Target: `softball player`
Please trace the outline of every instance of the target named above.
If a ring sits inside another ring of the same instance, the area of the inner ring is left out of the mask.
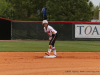
[[[49,42],[50,40],[49,44],[49,48],[47,53],[44,53],[49,56],[50,56],[50,53],[52,49],[55,56],[57,56],[55,47],[54,46],[56,40],[58,36],[57,32],[52,26],[48,25],[48,21],[47,20],[43,20],[42,25],[43,23],[44,28],[44,32],[46,32],[47,33],[49,37]]]

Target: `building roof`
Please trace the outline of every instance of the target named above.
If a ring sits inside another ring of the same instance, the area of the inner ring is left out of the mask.
[[[91,22],[99,22],[99,19],[92,19]]]

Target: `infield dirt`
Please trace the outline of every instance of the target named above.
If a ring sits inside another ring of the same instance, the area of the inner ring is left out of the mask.
[[[55,58],[42,58],[45,56],[44,52],[0,52],[0,75],[100,75],[100,52],[57,52],[58,56]],[[53,54],[52,52],[51,54]]]

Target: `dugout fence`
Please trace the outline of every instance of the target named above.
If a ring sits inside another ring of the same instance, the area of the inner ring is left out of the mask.
[[[11,20],[2,18],[0,18],[0,40],[11,40]]]

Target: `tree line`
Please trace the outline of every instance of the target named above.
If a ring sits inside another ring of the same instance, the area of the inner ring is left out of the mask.
[[[15,20],[22,20],[41,21],[42,19],[42,9],[46,4],[47,8],[47,14],[48,20],[55,21],[89,21],[93,18],[98,19],[99,11],[98,9],[100,8],[100,4],[99,6],[94,6],[92,2],[89,0],[0,0],[0,16],[4,18],[7,18]]]

